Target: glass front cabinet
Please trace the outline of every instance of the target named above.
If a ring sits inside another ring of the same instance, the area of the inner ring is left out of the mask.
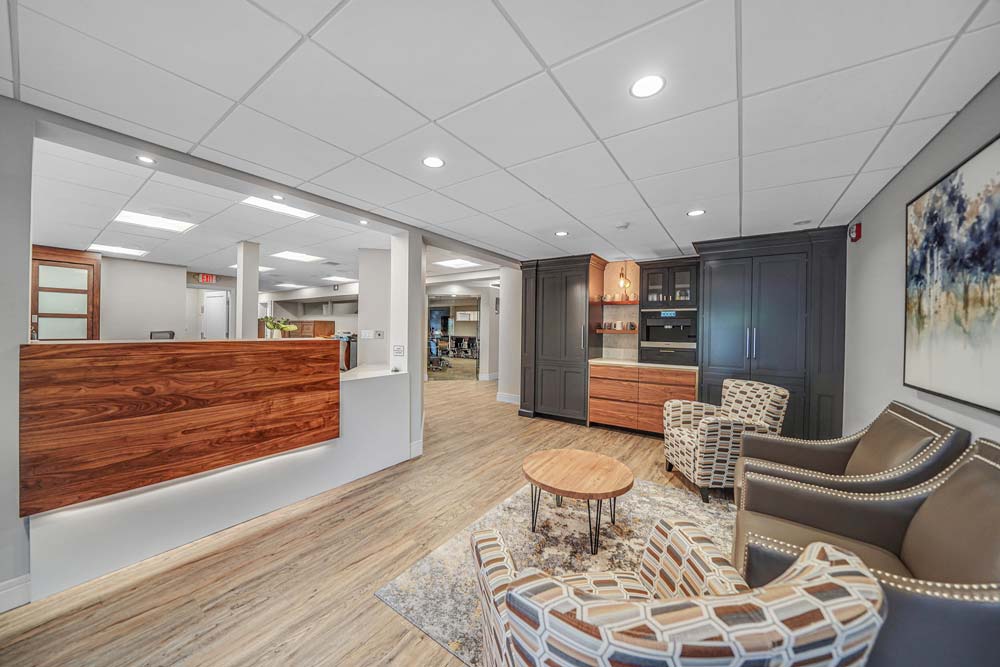
[[[698,264],[689,262],[680,264],[675,260],[645,263],[640,264],[641,272],[641,308],[697,308],[697,286]]]

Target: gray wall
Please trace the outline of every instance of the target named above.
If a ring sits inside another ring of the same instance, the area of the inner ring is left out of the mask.
[[[359,336],[358,345],[358,364],[385,365],[389,363],[390,285],[390,254],[389,250],[361,249],[359,253],[359,306],[357,322]],[[386,332],[383,339],[363,339],[360,334],[361,330],[380,331]]]
[[[864,426],[891,400],[898,400],[970,430],[974,436],[1000,437],[1000,416],[903,386],[904,300],[904,225],[906,204],[936,182],[1000,132],[1000,77],[996,77],[859,213],[863,232],[862,241],[848,245],[848,273],[844,432],[852,432]]]
[[[183,338],[186,327],[186,308],[187,286],[186,268],[178,266],[106,257],[102,257],[101,270],[101,340],[148,340],[150,330],[173,330],[179,338]]]

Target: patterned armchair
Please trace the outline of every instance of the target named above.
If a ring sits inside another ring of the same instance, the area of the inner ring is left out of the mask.
[[[883,593],[878,583],[854,554],[822,543],[811,544],[782,576],[761,589],[751,590],[705,533],[689,522],[660,520],[648,540],[639,573],[613,572],[555,577],[533,568],[517,572],[498,532],[490,530],[473,533],[471,540],[481,606],[484,643],[483,664],[489,667],[576,667],[584,664],[604,667],[714,665],[844,665],[863,667],[883,622]]]
[[[708,488],[732,488],[736,478],[736,465],[741,453],[741,442],[744,433],[780,434],[790,394],[786,389],[768,384],[746,380],[728,379],[723,382],[722,406],[717,406],[693,401],[671,400],[664,403],[664,449],[668,471],[675,468],[699,488],[703,501],[708,502]]]

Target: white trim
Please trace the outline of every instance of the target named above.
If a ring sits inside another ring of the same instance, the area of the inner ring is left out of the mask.
[[[478,376],[480,381],[494,381],[498,380],[498,373],[482,373]]]
[[[410,443],[410,459],[422,456],[423,452],[423,440],[421,439]]]
[[[520,397],[518,394],[514,394],[504,393],[498,392],[496,399],[499,402],[510,403],[520,405]]]
[[[0,613],[19,607],[30,602],[30,574],[26,574],[0,582]]]

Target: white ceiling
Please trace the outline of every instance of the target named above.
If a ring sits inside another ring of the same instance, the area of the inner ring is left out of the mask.
[[[790,230],[792,223],[845,224],[1000,68],[1000,0],[753,0],[636,0],[628,3],[599,0],[217,0],[211,2],[19,0],[15,3],[17,60],[12,60],[6,3],[0,3],[0,93],[519,258],[594,251],[610,259],[660,257],[691,251],[692,240]],[[652,72],[667,79],[662,93],[640,101],[627,93],[633,80]],[[91,195],[78,201],[95,217],[111,206],[110,196]],[[142,174],[106,175],[114,193]],[[445,159],[445,167],[434,171],[420,164],[429,153]],[[694,207],[708,212],[696,220],[685,215]],[[60,204],[39,201],[40,206],[58,211]]]

